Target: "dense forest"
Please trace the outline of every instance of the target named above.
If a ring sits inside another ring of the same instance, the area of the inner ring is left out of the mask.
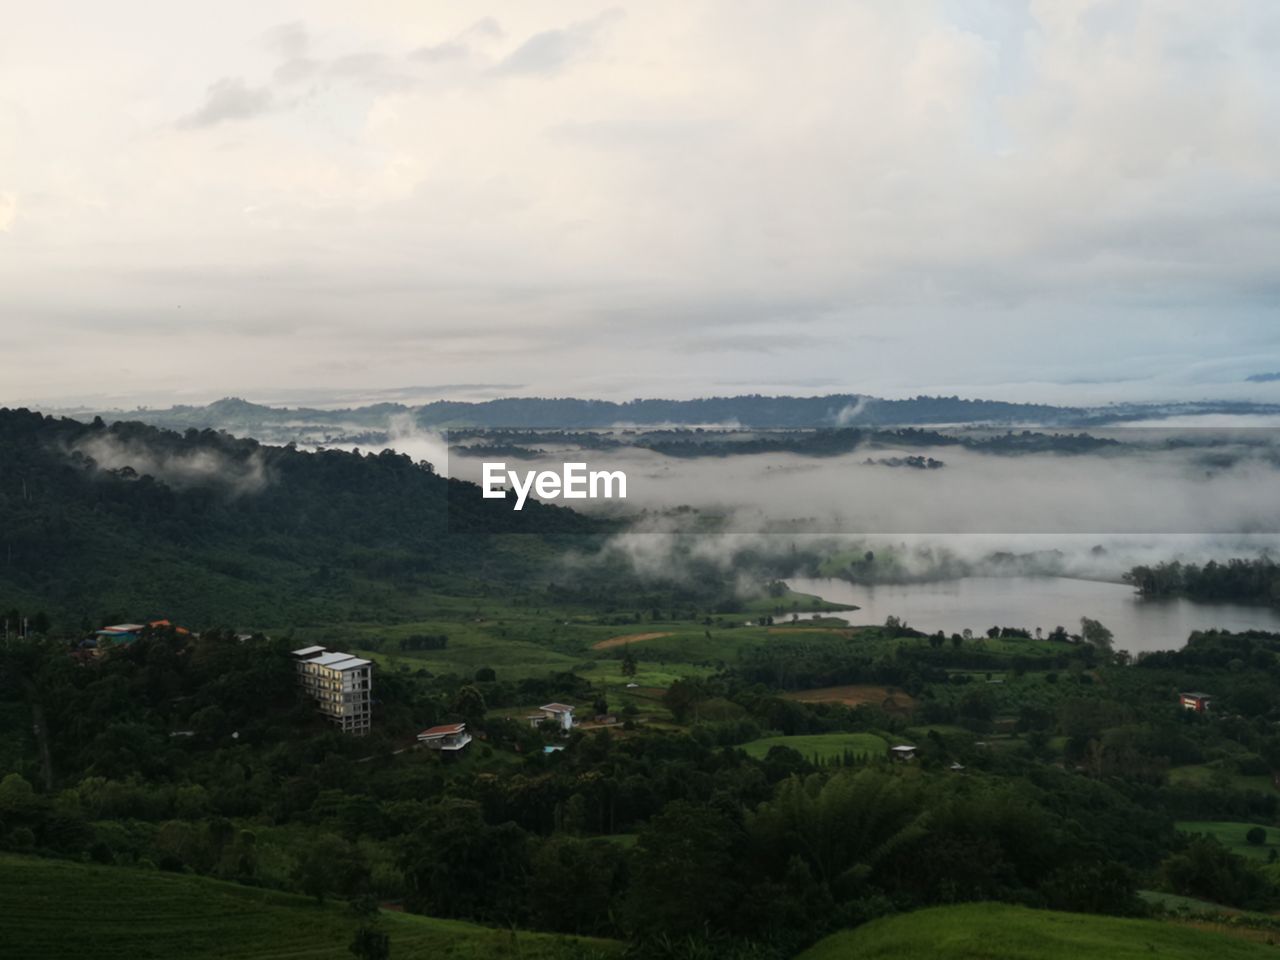
[[[549,538],[598,536],[608,528],[566,509],[535,503],[517,513],[504,501],[482,499],[477,486],[441,477],[428,465],[395,453],[301,452],[291,446],[273,447],[210,430],[175,433],[136,423],[82,423],[21,410],[0,410],[0,517],[0,595],[26,607],[36,604],[75,620],[134,609],[128,616],[165,615],[202,622],[281,623],[353,616],[375,618],[377,609],[403,607],[420,588],[536,581]]]
[[[1133,584],[1142,596],[1154,598],[1179,596],[1203,600],[1280,604],[1280,565],[1268,557],[1252,559],[1233,558],[1224,563],[1213,561],[1201,564],[1172,561],[1150,566],[1136,566],[1125,574],[1124,579]]]

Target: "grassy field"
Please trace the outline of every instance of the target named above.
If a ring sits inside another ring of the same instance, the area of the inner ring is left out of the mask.
[[[1275,956],[1275,947],[1183,923],[1115,918],[1035,910],[1000,904],[974,904],[924,910],[875,921],[858,929],[829,936],[804,953],[797,960],[1005,960],[1075,960],[1084,956],[1113,960],[1196,960],[1208,956],[1221,960],[1253,960]]]
[[[1267,860],[1273,850],[1280,856],[1280,828],[1268,825],[1225,821],[1178,821],[1175,826],[1181,831],[1188,834],[1204,834],[1215,838],[1233,853],[1262,860]],[[1266,831],[1266,842],[1261,845],[1250,845],[1245,838],[1247,831],[1255,826],[1260,827]]]
[[[744,613],[758,615],[772,615],[776,618],[789,617],[794,612],[803,611],[810,612],[823,611],[832,612],[855,611],[859,608],[855,605],[838,603],[821,598],[816,595],[802,593],[786,589],[776,597],[765,593],[749,599],[744,604]]]
[[[859,652],[868,656],[890,655],[899,646],[927,646],[927,639],[898,637],[878,626],[851,627],[830,618],[815,619],[809,614],[793,625],[788,610],[794,608],[839,609],[839,605],[819,604],[815,598],[789,594],[779,597],[760,596],[745,602],[740,612],[716,615],[710,625],[698,620],[655,619],[648,617],[597,617],[582,609],[494,597],[452,597],[425,593],[415,601],[421,615],[396,621],[357,621],[275,631],[302,645],[318,643],[335,648],[347,648],[372,658],[384,669],[425,669],[436,675],[472,676],[481,667],[493,668],[504,681],[568,671],[585,672],[594,660],[620,660],[624,646],[641,662],[664,673],[676,664],[709,670],[737,662],[750,650],[781,642],[812,644],[856,644]],[[983,640],[971,641],[970,652],[997,654],[1016,652],[1032,656],[1058,651],[1052,643],[1032,641]],[[415,634],[449,637],[445,650],[400,650],[400,640]],[[775,626],[760,626],[758,616],[775,615]]]
[[[814,735],[778,736],[759,739],[745,744],[743,748],[751,757],[764,758],[772,746],[784,746],[796,750],[806,758],[823,760],[841,756],[847,751],[859,756],[882,756],[888,751],[888,744],[884,739],[874,734],[862,733],[833,733]]]
[[[358,923],[342,903],[320,906],[305,898],[194,877],[4,855],[0,861],[0,953],[24,960],[61,960],[72,956],[101,960],[265,960],[287,956],[293,960],[351,960],[348,946]],[[391,938],[392,956],[399,960],[593,960],[621,955],[621,943],[496,930],[466,923],[384,912],[381,921]]]

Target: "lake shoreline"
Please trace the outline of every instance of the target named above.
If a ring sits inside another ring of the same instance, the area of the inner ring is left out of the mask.
[[[1273,606],[1194,601],[1187,598],[1142,598],[1131,585],[1107,580],[1057,576],[1025,577],[982,576],[888,584],[858,584],[844,578],[790,578],[784,581],[792,592],[817,596],[825,602],[857,605],[857,616],[840,616],[852,626],[881,625],[891,616],[915,629],[928,632],[985,634],[992,626],[1021,628],[1047,635],[1059,626],[1075,634],[1083,617],[1099,620],[1115,634],[1115,649],[1139,653],[1183,648],[1192,633],[1216,629],[1233,631],[1258,630],[1280,632],[1280,611]],[[823,611],[807,610],[794,612],[801,620]]]

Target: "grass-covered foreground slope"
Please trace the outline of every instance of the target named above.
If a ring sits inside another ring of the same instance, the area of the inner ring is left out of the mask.
[[[12,856],[0,856],[0,954],[33,960],[91,957],[97,960],[171,960],[264,960],[288,956],[292,960],[350,960],[349,946],[358,921],[342,903],[319,906],[308,898],[188,876]],[[612,942],[492,929],[472,924],[384,912],[379,923],[390,933],[392,954],[397,960],[484,960],[519,957],[523,960],[593,960],[621,955],[621,946]]]
[[[854,930],[829,936],[801,955],[798,960],[1029,960],[1076,960],[1081,957],[1096,957],[1111,960],[1197,960],[1208,956],[1221,960],[1252,960],[1276,956],[1274,947],[1177,923],[1044,911],[999,904],[982,903],[929,909],[883,919]]]

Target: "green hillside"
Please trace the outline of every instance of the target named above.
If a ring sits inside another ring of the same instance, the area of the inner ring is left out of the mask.
[[[878,920],[858,929],[829,936],[804,953],[797,960],[979,960],[1072,960],[1089,956],[1117,960],[1194,960],[1211,956],[1221,960],[1249,960],[1276,956],[1274,947],[1174,923],[1047,911],[990,903],[928,909]]]
[[[477,486],[441,477],[430,466],[400,455],[273,447],[211,431],[178,434],[135,423],[82,423],[0,408],[0,597],[8,604],[47,611],[58,634],[105,620],[169,617],[178,622],[266,627],[351,620],[409,619],[421,612],[423,588],[475,594],[496,583],[526,584],[550,563],[550,537],[599,533],[601,525],[562,507],[532,503],[518,513],[503,501],[483,499]]]
[[[96,960],[168,960],[179,957],[189,960],[262,960],[286,956],[294,960],[351,960],[348,946],[359,922],[342,903],[319,906],[307,898],[188,876],[4,855],[0,857],[0,941],[5,955],[34,960],[92,957]],[[621,955],[620,943],[492,929],[468,923],[383,912],[380,922],[391,935],[392,955],[397,960],[483,960],[520,957],[524,960],[593,960]]]

